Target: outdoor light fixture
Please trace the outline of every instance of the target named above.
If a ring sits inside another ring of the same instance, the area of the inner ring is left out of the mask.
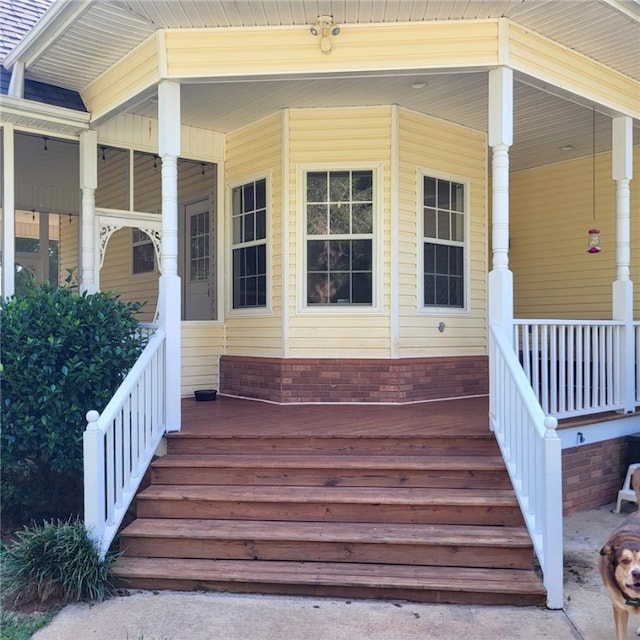
[[[332,46],[331,36],[337,36],[340,32],[340,27],[333,25],[333,17],[324,15],[325,16],[318,16],[316,24],[310,28],[310,32],[312,35],[320,37],[320,48],[323,53],[330,53]]]

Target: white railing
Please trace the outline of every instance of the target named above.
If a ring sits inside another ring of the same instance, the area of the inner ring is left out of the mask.
[[[519,354],[525,374],[544,412],[559,418],[623,409],[624,405],[620,390],[620,351],[622,347],[621,337],[624,323],[615,321],[533,320],[514,320],[514,342],[516,350]]]
[[[561,442],[556,432],[557,421],[554,417],[545,416],[527,379],[510,340],[502,328],[491,326],[489,338],[490,394],[490,424],[499,445],[542,570],[544,584],[547,591],[547,606],[552,609],[563,608],[562,477]]]
[[[105,557],[141,481],[165,432],[164,378],[165,374],[165,331],[159,328],[153,334],[144,350],[103,412],[91,411],[87,413],[88,424],[83,436],[84,458],[84,520],[87,530],[98,546],[101,557]]]

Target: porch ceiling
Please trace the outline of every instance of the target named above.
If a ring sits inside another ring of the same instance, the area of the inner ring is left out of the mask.
[[[42,46],[25,40],[6,60],[7,65],[18,59],[26,61],[26,77],[79,91],[160,28],[211,28],[313,25],[319,14],[333,15],[335,24],[507,18],[636,79],[640,79],[640,0],[427,0],[419,3],[403,0],[253,0],[249,2],[223,0],[123,0],[77,1],[57,0],[50,9],[50,36]],[[356,105],[396,104],[480,130],[487,130],[487,78],[485,73],[443,73],[436,73],[349,78],[291,79],[272,82],[250,81],[183,85],[182,120],[192,126],[228,132],[285,107],[300,108],[315,106],[340,107]],[[526,84],[524,78],[515,78],[514,141],[510,166],[515,170],[592,154],[591,109]],[[610,119],[598,114],[596,125],[596,151],[609,150],[611,142]],[[130,108],[130,112],[155,117],[157,105],[154,98]],[[425,88],[411,88],[417,83],[426,83]]]

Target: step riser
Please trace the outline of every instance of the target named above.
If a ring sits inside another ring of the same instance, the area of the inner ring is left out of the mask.
[[[211,501],[203,500],[187,500],[143,499],[142,495],[137,502],[137,516],[141,518],[172,518],[227,519],[323,522],[355,522],[433,524],[487,525],[506,526],[522,526],[523,522],[518,506],[474,506],[422,505],[418,504],[404,505],[383,505],[319,503],[298,503],[272,502],[264,503]]]
[[[173,454],[256,454],[303,455],[308,454],[325,455],[403,455],[456,456],[462,455],[481,456],[493,456],[500,455],[498,446],[494,439],[425,438],[271,438],[252,438],[168,437],[168,453]]]
[[[116,586],[131,589],[156,590],[161,589],[177,591],[203,591],[296,596],[396,600],[425,603],[510,606],[527,606],[542,607],[545,603],[545,596],[540,594],[484,593],[477,593],[470,591],[453,591],[430,589],[426,587],[422,590],[415,589],[310,585],[293,584],[295,585],[252,582],[239,582],[166,579],[161,577],[155,578],[118,578],[116,573]]]
[[[231,485],[306,486],[329,487],[335,486],[354,487],[398,487],[476,489],[489,488],[510,490],[511,486],[507,472],[486,471],[460,472],[446,470],[425,472],[399,469],[395,471],[364,470],[357,473],[346,473],[340,469],[294,469],[283,471],[260,468],[196,468],[186,469],[182,467],[168,468],[152,468],[151,475],[153,484],[188,485]]]
[[[513,548],[478,546],[456,547],[430,546],[428,544],[398,545],[334,542],[303,541],[205,540],[190,540],[170,538],[148,538],[140,539],[123,536],[120,547],[128,557],[190,558],[238,560],[262,560],[320,562],[346,562],[391,564],[522,569],[531,569],[533,553],[531,548]]]

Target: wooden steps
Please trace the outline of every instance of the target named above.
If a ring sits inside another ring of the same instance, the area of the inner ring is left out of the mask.
[[[454,435],[353,436],[348,424],[333,434],[304,435],[272,433],[261,436],[202,433],[175,434],[168,438],[168,454],[152,463],[151,483],[136,499],[137,519],[121,532],[120,547],[123,554],[113,570],[121,586],[152,589],[213,590],[322,596],[402,599],[425,602],[544,605],[545,591],[533,567],[533,549],[493,436],[483,431],[476,437]]]

